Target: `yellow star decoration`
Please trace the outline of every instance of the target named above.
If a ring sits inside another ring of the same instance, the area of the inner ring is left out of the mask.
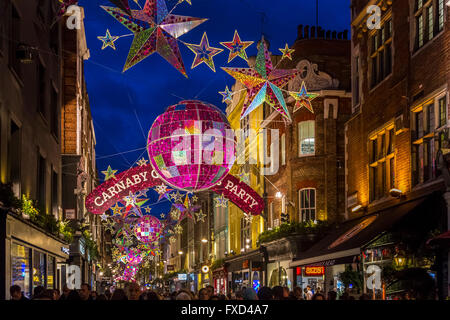
[[[110,33],[109,29],[107,29],[106,32],[105,36],[98,36],[97,38],[103,42],[102,49],[103,51],[106,47],[110,47],[115,50],[116,50],[115,43],[119,38],[119,36],[112,36]]]
[[[146,207],[145,210],[146,213],[150,213],[151,211],[151,207]]]
[[[102,172],[105,176],[104,180],[106,181],[112,178],[116,178],[115,175],[115,173],[119,170],[114,170],[110,167],[112,166],[108,166],[107,170],[106,171],[102,171]]]
[[[119,215],[121,214],[121,210],[122,208],[118,206],[117,202],[116,205],[113,207],[111,207],[112,210],[114,215]]]
[[[192,0],[179,0],[179,2],[180,4],[184,2],[186,2],[190,5],[192,5]]]
[[[282,59],[287,58],[290,60],[292,60],[292,55],[295,51],[294,49],[290,49],[288,45],[289,44],[286,44],[284,49],[278,49],[282,52],[283,56],[282,54]]]
[[[161,213],[160,216],[163,220],[165,218],[165,214],[163,213]]]
[[[141,159],[136,163],[140,166],[143,166],[147,164],[148,160],[147,160],[143,158]]]

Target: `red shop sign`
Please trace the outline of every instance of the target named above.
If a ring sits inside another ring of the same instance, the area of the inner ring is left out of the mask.
[[[305,276],[320,276],[324,275],[325,271],[325,267],[323,266],[306,266],[304,272]]]

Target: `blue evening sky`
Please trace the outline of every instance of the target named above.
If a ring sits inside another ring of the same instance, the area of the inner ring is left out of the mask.
[[[212,103],[224,110],[226,105],[221,103],[222,98],[218,93],[227,85],[231,88],[235,80],[219,68],[223,66],[235,66],[246,67],[246,62],[238,57],[227,65],[228,51],[218,42],[231,41],[235,30],[239,31],[242,41],[256,41],[253,45],[247,49],[248,56],[256,55],[256,42],[261,38],[262,32],[271,45],[270,51],[275,54],[280,54],[277,48],[283,48],[286,42],[291,46],[297,38],[297,28],[298,24],[315,25],[315,15],[316,0],[192,0],[192,7],[186,2],[179,5],[173,13],[181,15],[210,19],[181,37],[184,42],[199,44],[203,33],[207,32],[211,46],[225,49],[222,53],[214,58],[216,74],[203,64],[194,69],[190,69],[194,55],[187,47],[180,43],[180,48],[189,79],[186,78],[156,53],[141,62],[123,74],[122,70],[133,37],[124,37],[116,41],[117,51],[110,48],[101,51],[101,43],[96,36],[104,36],[107,28],[115,36],[125,35],[131,33],[102,9],[99,5],[112,5],[108,0],[80,0],[79,2],[85,9],[85,22],[87,42],[91,56],[85,64],[86,81],[97,141],[96,153],[98,170],[105,170],[108,165],[120,171],[129,169],[139,157],[148,157],[145,148],[147,134],[154,119],[170,105],[182,99],[198,99]],[[341,31],[350,28],[350,0],[319,0],[319,23],[323,28]],[[167,0],[169,10],[178,0]],[[111,155],[141,148],[141,150],[115,156]],[[134,1],[130,0],[131,7],[137,9]],[[144,5],[145,0],[140,0],[140,5]],[[98,177],[103,180],[103,174]]]

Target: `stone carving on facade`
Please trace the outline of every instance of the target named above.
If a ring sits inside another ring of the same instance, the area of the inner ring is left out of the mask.
[[[296,91],[300,90],[302,81],[304,81],[309,91],[316,91],[328,89],[337,89],[339,86],[339,80],[333,78],[328,74],[324,72],[318,70],[318,65],[314,64],[309,61],[305,59],[306,60],[302,60],[297,64],[296,69],[300,70],[299,75],[291,81],[290,81],[288,85],[289,91]]]

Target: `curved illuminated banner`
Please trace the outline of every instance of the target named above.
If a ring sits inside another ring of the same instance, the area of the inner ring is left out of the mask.
[[[142,190],[154,187],[163,183],[157,174],[150,165],[144,165],[135,167],[116,175],[116,178],[111,178],[93,190],[86,198],[86,207],[88,211],[94,214],[102,214],[123,198],[131,193],[135,193]],[[264,210],[264,202],[260,195],[245,183],[228,173],[220,182],[208,190],[221,194],[228,199],[247,214],[258,215]]]

